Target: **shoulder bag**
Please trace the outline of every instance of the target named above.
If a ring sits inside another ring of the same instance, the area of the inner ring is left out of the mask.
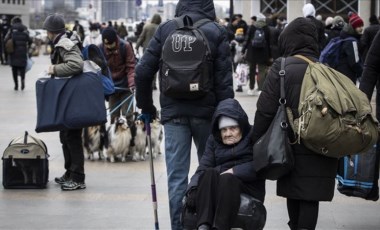
[[[291,171],[294,164],[294,158],[292,148],[288,136],[288,131],[289,125],[288,125],[286,109],[285,88],[284,84],[285,78],[285,58],[281,58],[281,69],[279,73],[280,77],[280,84],[281,96],[279,100],[280,105],[274,118],[269,128],[266,132],[253,146],[253,165],[259,177],[271,180],[277,180]]]

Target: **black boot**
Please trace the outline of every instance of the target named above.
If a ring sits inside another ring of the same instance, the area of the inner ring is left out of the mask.
[[[22,79],[21,84],[21,90],[24,90],[25,86],[25,82],[24,79]]]
[[[18,89],[18,84],[15,84],[14,89],[16,92]]]

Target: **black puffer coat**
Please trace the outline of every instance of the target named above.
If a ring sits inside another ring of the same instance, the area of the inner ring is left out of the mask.
[[[293,145],[295,161],[295,166],[292,172],[277,181],[277,195],[293,199],[319,201],[330,201],[334,196],[335,177],[338,163],[337,159],[325,157],[317,154],[306,148],[302,143]],[[305,61],[292,56],[298,54],[305,56],[312,60],[317,60],[319,51],[316,26],[309,19],[301,18],[297,18],[284,29],[279,38],[280,53],[286,58],[286,63],[285,68],[286,74],[285,78],[286,106],[291,108],[295,117],[298,117],[298,109],[300,93],[304,74],[308,65]],[[280,82],[279,73],[281,64],[281,58],[278,58],[273,64],[269,72],[262,92],[258,100],[253,131],[253,141],[256,142],[266,131],[269,127],[277,111],[279,105],[278,100],[280,97]],[[292,131],[288,131],[290,139],[294,139]]]
[[[5,42],[9,39],[13,39],[14,45],[14,51],[10,56],[10,65],[16,67],[26,67],[27,63],[27,61],[28,47],[31,42],[26,26],[20,23],[14,23],[11,28],[10,33],[6,35]]]
[[[233,168],[234,175],[244,182],[247,186],[251,187],[255,194],[250,194],[262,201],[264,200],[265,192],[265,181],[261,179],[256,178],[256,174],[252,164],[253,156],[253,143],[251,139],[252,130],[248,120],[248,116],[238,102],[234,99],[227,99],[219,103],[212,119],[212,134],[207,140],[205,152],[202,157],[199,165],[188,186],[188,190],[197,187],[199,179],[206,169],[213,168],[221,173],[231,168]],[[223,144],[218,123],[219,119],[222,115],[230,117],[237,120],[242,131],[242,138],[240,142],[235,145],[227,145]]]
[[[214,89],[208,94],[197,100],[179,100],[168,97],[160,93],[161,115],[161,122],[164,123],[173,118],[184,116],[189,116],[211,120],[212,115],[218,103],[227,98],[233,98],[234,96],[232,81],[232,62],[226,30],[217,23],[213,22],[202,25],[200,28],[208,39],[212,55],[214,59]],[[155,75],[159,68],[162,48],[168,35],[177,28],[175,20],[171,20],[160,25],[150,43],[143,56],[136,67],[135,72],[136,95],[137,105],[144,112],[150,113],[153,105],[151,85]],[[194,22],[199,20],[205,18],[215,21],[215,12],[214,5],[212,0],[178,0],[176,11],[176,16],[187,15],[191,17]]]
[[[354,41],[344,41],[341,47],[339,57],[339,62],[335,70],[337,70],[348,77],[356,84],[357,79],[361,76],[362,72],[362,62],[360,56],[359,46],[360,36],[352,27],[350,24],[346,24],[343,28],[340,34],[340,38],[344,39],[350,37],[354,38]]]

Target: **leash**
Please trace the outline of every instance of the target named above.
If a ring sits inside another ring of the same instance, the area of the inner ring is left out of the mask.
[[[132,94],[128,96],[122,101],[114,108],[106,115],[108,116],[115,112],[118,109],[127,101],[132,97],[135,95],[133,94]],[[132,103],[134,102],[132,100],[129,104],[127,112],[128,113]]]

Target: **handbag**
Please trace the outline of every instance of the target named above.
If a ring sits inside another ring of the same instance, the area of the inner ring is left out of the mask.
[[[249,68],[248,64],[244,63],[238,63],[235,73],[236,73],[235,77],[237,80],[237,85],[240,86],[245,86],[247,84],[249,76]]]
[[[34,62],[29,56],[28,54],[27,60],[27,64],[25,69],[25,73],[26,72],[30,71],[34,63]]]
[[[12,54],[14,51],[14,45],[13,38],[11,38],[7,40],[5,44],[5,50],[7,54]]]
[[[286,104],[284,83],[285,79],[285,58],[281,58],[281,69],[279,73],[280,77],[280,84],[281,96],[279,100],[280,105],[279,106],[276,114],[270,126],[266,132],[253,146],[253,165],[259,177],[271,180],[277,180],[291,171],[294,165],[294,158],[292,148],[289,141],[288,134],[288,129],[289,127],[287,119],[287,115],[285,106]]]
[[[99,74],[88,61],[84,61],[84,68],[81,74],[70,77],[60,77],[39,78],[36,83],[37,111],[37,119],[36,132],[45,132],[58,131],[66,129],[78,129],[90,126],[103,124],[107,122],[102,80]]]

